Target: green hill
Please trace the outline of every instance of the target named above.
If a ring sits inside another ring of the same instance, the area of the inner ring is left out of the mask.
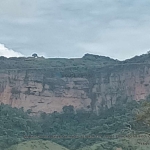
[[[98,142],[94,144],[91,146],[87,146],[83,148],[77,150],[150,150],[150,139],[149,135],[145,134],[139,134],[141,135],[137,135],[137,137],[133,137],[132,134],[130,138],[129,137],[127,138],[122,138],[107,140],[102,142]]]
[[[32,141],[28,141],[15,145],[10,147],[10,148],[4,150],[68,150],[68,149],[64,147],[50,141],[38,140],[30,140]]]
[[[132,145],[130,141],[126,139],[122,140],[117,139],[115,140],[108,140],[104,142],[99,142],[95,144],[91,145],[93,146],[88,146],[78,150],[137,150],[137,146],[133,145]]]
[[[68,66],[69,68],[82,67],[97,66],[101,67],[108,66],[106,65],[118,64],[120,61],[112,59],[108,57],[95,55],[90,54],[86,54],[81,58],[69,58],[71,59],[63,58],[48,58],[40,57],[36,58],[30,57],[23,57],[15,58],[17,57],[6,58],[2,56],[0,58],[0,69],[5,69],[3,70],[10,69],[16,70],[31,69],[37,69],[52,68],[54,67],[59,68],[63,67],[67,68]]]

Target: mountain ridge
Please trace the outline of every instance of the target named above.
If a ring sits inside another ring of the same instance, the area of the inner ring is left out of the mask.
[[[115,104],[117,100],[122,99],[128,101],[132,99],[138,101],[146,98],[150,93],[150,73],[149,54],[144,54],[140,56],[124,61],[120,61],[112,59],[108,57],[89,54],[85,54],[82,58],[71,59],[67,59],[55,58],[46,59],[42,57],[36,58],[31,57],[27,58],[10,58],[0,57],[0,102],[2,103],[11,105],[12,107],[16,107],[21,108],[22,106],[26,110],[30,109],[35,114],[43,112],[51,113],[55,111],[61,112],[63,107],[71,105],[75,107],[76,110],[80,109],[84,109],[88,111],[92,110],[96,112],[100,108],[106,107],[110,108]],[[140,63],[139,60],[144,60]]]

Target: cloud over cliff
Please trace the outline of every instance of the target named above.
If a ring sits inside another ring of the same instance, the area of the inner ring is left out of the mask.
[[[24,55],[20,54],[22,53],[16,52],[13,50],[7,48],[2,44],[0,44],[0,56],[11,57],[19,57]]]
[[[76,57],[82,57],[84,54],[89,53],[100,55],[104,55],[122,60],[125,59],[130,58],[136,55],[140,55],[147,52],[150,48],[150,10],[150,0],[81,0],[71,0],[73,1],[65,0],[1,0],[0,5],[0,32],[1,30],[0,39],[1,43],[4,43],[14,50],[21,52],[26,55],[30,55],[35,52],[39,54],[44,52],[47,57],[65,57],[69,58]]]

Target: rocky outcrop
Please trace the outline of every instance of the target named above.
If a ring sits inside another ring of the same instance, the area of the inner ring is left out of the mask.
[[[24,107],[25,110],[31,109],[33,113],[37,113],[43,111],[49,113],[56,111],[61,112],[63,107],[64,106],[73,105],[75,109],[96,110],[101,107],[110,107],[118,101],[125,100],[141,100],[146,98],[150,93],[150,65],[142,65],[137,64],[129,65],[125,65],[121,65],[111,66],[101,68],[97,68],[85,69],[88,70],[84,72],[84,75],[79,73],[76,75],[72,74],[65,69],[59,70],[61,69],[37,70],[39,69],[34,70],[30,69],[22,70],[6,70],[0,72],[0,102],[11,105],[13,107],[17,107],[19,108]]]

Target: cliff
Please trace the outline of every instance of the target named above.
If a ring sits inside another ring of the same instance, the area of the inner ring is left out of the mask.
[[[87,54],[83,58],[77,59],[48,59],[40,58],[36,59],[32,58],[13,58],[7,59],[3,57],[0,58],[1,67],[0,74],[0,102],[2,103],[11,105],[13,107],[22,107],[26,110],[31,109],[32,113],[37,113],[43,111],[49,113],[56,111],[61,112],[64,106],[73,105],[75,109],[96,110],[101,107],[110,107],[117,102],[121,101],[134,100],[141,100],[146,98],[150,93],[150,65],[148,62],[148,55],[144,55],[146,58],[147,62],[139,62],[128,60],[122,62],[105,57]]]

